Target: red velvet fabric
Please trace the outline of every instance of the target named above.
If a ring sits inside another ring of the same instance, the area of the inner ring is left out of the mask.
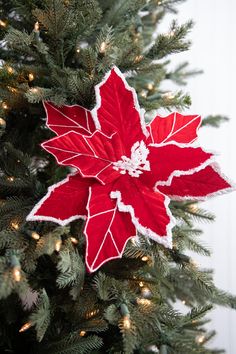
[[[220,193],[231,186],[212,166],[207,166],[206,168],[197,172],[193,174],[173,178],[170,186],[157,186],[158,190],[174,199],[193,199],[204,200],[206,196],[212,195]]]
[[[80,106],[68,106],[58,107],[48,102],[44,103],[47,114],[47,126],[60,135],[42,144],[43,148],[55,156],[59,164],[75,167],[79,171],[60,183],[50,187],[48,193],[34,208],[28,216],[26,220],[49,220],[64,225],[78,218],[86,218],[85,233],[87,242],[86,261],[89,270],[94,271],[109,260],[120,257],[129,238],[134,237],[137,230],[167,247],[171,247],[171,228],[175,225],[168,206],[170,197],[180,199],[200,199],[233,189],[231,185],[218,171],[212,161],[212,154],[192,145],[197,136],[197,130],[201,122],[200,117],[196,115],[185,116],[175,112],[164,118],[157,116],[146,128],[138,103],[135,91],[129,86],[124,77],[117,68],[113,68],[106,76],[105,80],[95,88],[97,104],[91,112]]]
[[[89,199],[87,204],[88,216],[85,228],[85,233],[87,241],[86,256],[86,263],[89,270],[94,271],[110,259],[119,258],[121,257],[126,244],[128,240],[136,235],[136,231],[135,227],[131,221],[131,217],[129,213],[123,213],[118,210],[117,201],[110,198],[110,193],[113,187],[113,184],[109,184],[102,186],[98,184],[94,184],[90,189]]]
[[[44,102],[44,106],[46,111],[47,117],[47,126],[58,135],[61,135],[68,132],[72,130],[83,134],[88,135],[92,134],[95,130],[95,125],[90,111],[82,107],[77,105],[71,106],[66,106],[56,107],[53,103],[49,102]]]
[[[157,116],[152,121],[147,127],[150,134],[149,143],[156,143],[158,144],[171,142],[184,143],[191,143],[197,139],[197,130],[200,125],[201,121],[201,117],[198,115],[183,115],[175,111],[166,117]]]
[[[95,182],[91,179],[82,178],[80,174],[76,172],[76,174],[68,176],[66,179],[53,186],[53,188],[49,190],[45,200],[41,204],[36,210],[34,215],[36,216],[43,217],[41,216],[52,218],[54,219],[54,221],[60,220],[62,221],[71,217],[78,215],[85,217],[87,216],[87,212],[86,207],[89,189],[89,187]]]

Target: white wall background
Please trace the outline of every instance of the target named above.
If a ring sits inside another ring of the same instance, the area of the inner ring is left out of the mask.
[[[190,80],[185,90],[189,92],[193,103],[190,111],[205,116],[209,114],[222,114],[231,117],[230,122],[222,125],[220,129],[204,128],[200,134],[201,143],[209,149],[220,153],[218,159],[224,172],[236,182],[236,50],[236,0],[189,0],[179,7],[178,22],[182,23],[192,18],[196,24],[190,36],[193,44],[189,52],[174,55],[175,64],[184,61],[188,61],[193,69],[204,69],[204,74]],[[223,289],[236,294],[236,280],[234,275],[236,267],[236,207],[236,192],[209,200],[204,206],[216,215],[216,222],[211,224],[203,225],[204,233],[203,238],[213,251],[211,259],[202,258],[198,261],[201,265],[215,269],[215,284]],[[236,311],[218,308],[211,314],[212,322],[210,327],[216,329],[218,333],[217,338],[213,340],[211,347],[225,348],[227,354],[236,354]],[[165,29],[173,16],[168,16],[165,21]]]

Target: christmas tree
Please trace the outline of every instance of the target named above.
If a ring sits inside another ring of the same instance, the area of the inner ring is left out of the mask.
[[[101,118],[108,86],[118,87],[125,114],[130,113],[130,126],[116,126],[131,151],[131,159],[125,156],[113,163],[113,167],[98,183],[106,185],[108,179],[119,175],[124,187],[126,179],[145,180],[145,171],[151,171],[148,155],[159,146],[158,136],[154,136],[156,121],[160,125],[173,120],[171,133],[176,134],[175,122],[195,123],[195,133],[199,125],[217,127],[227,118],[219,116],[207,116],[201,121],[198,115],[184,116],[184,110],[191,106],[191,98],[179,89],[175,92],[165,91],[162,86],[171,81],[182,88],[188,78],[199,73],[188,68],[188,64],[184,62],[171,71],[170,64],[173,54],[188,50],[190,46],[188,34],[193,25],[191,21],[183,24],[173,21],[167,33],[159,33],[159,24],[167,13],[171,12],[177,15],[177,7],[183,0],[42,0],[11,0],[1,1],[0,26],[1,89],[0,120],[0,251],[0,310],[2,320],[0,324],[0,352],[17,354],[128,353],[159,353],[163,354],[220,353],[224,351],[211,349],[208,343],[215,333],[206,329],[208,311],[215,305],[236,307],[236,298],[214,286],[212,270],[201,269],[189,255],[189,251],[210,257],[210,251],[200,239],[199,221],[212,221],[214,217],[198,205],[197,198],[172,198],[165,219],[175,217],[176,223],[172,230],[172,245],[154,237],[148,238],[144,228],[140,227],[142,216],[152,211],[148,203],[136,220],[131,209],[125,210],[121,201],[117,212],[123,215],[122,223],[116,225],[115,231],[117,239],[132,220],[138,228],[138,238],[129,233],[117,255],[110,258],[110,253],[95,267],[96,253],[90,264],[90,250],[84,233],[93,233],[95,239],[99,237],[99,220],[91,226],[85,225],[91,214],[81,218],[68,216],[72,204],[80,203],[87,187],[80,179],[90,167],[89,161],[76,173],[72,163],[59,165],[61,157],[49,155],[40,145],[53,154],[55,143],[65,144],[61,138],[70,137],[70,143],[87,129],[86,144],[102,142],[99,123],[94,117]],[[56,195],[54,185],[60,186],[79,177],[80,189],[71,186],[69,198],[65,200],[65,191],[55,199],[49,214],[42,219],[34,217],[48,194]],[[194,166],[197,177],[194,181],[198,193],[198,180],[206,170],[218,185],[218,190],[231,190],[231,185],[219,176],[210,164],[212,156],[201,150],[201,169]],[[145,119],[149,125],[142,129],[147,132],[147,142],[132,146],[132,132],[137,132],[134,109],[140,106],[146,110]],[[171,185],[158,183],[157,189],[171,197],[170,187],[180,189],[178,174],[172,174]],[[117,135],[110,132],[110,121],[106,132],[106,112],[102,127],[112,140],[109,152],[117,153]],[[186,142],[175,136],[177,153],[178,144],[189,143],[197,137],[193,134]],[[68,120],[82,119],[72,133]],[[58,225],[54,210],[67,216]],[[188,309],[183,314],[175,308],[180,301]],[[167,117],[153,120],[159,110],[165,110]],[[172,164],[183,155],[171,154],[167,156]],[[105,203],[103,198],[95,198],[94,208]],[[89,189],[95,183],[90,170]],[[185,155],[189,171],[193,162]],[[161,224],[161,217],[154,220],[157,226]],[[215,194],[216,190],[210,190],[203,195]],[[110,195],[119,201],[120,194]],[[183,178],[194,174],[182,173]],[[115,106],[107,101],[111,110]],[[94,160],[91,167],[98,168]]]

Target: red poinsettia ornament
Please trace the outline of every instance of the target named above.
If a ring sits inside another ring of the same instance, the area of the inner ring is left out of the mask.
[[[42,144],[43,148],[54,155],[59,164],[74,167],[78,172],[69,175],[65,180],[50,187],[47,194],[34,208],[28,216],[26,220],[48,220],[64,225],[78,218],[86,219],[84,232],[87,240],[86,263],[89,270],[94,271],[109,260],[121,257],[128,240],[136,235],[137,231],[168,247],[172,247],[171,231],[175,223],[168,206],[170,197],[176,199],[190,199],[203,200],[207,196],[231,190],[232,186],[219,172],[212,154],[193,144],[197,137],[197,130],[201,122],[200,115],[184,115],[173,113],[166,117],[157,116],[148,126],[144,120],[144,111],[140,109],[135,90],[129,86],[119,69],[114,67],[100,84],[95,87],[97,104],[91,112],[79,105],[58,107],[48,102],[44,103],[47,114],[47,124],[58,136]]]

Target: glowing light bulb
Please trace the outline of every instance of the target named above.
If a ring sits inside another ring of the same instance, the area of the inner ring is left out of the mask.
[[[188,210],[193,213],[197,212],[198,211],[198,207],[197,203],[193,203],[188,205]]]
[[[186,303],[186,301],[184,300],[182,300],[182,304],[185,305]]]
[[[31,235],[31,237],[35,240],[39,240],[40,239],[40,235],[34,231],[33,231]]]
[[[11,227],[15,229],[16,230],[20,229],[19,228],[19,223],[18,223],[14,221],[11,223]]]
[[[141,259],[142,261],[147,262],[149,259],[149,257],[147,256],[143,256]]]
[[[39,92],[38,88],[34,87],[29,90],[29,91],[35,94]]]
[[[34,74],[33,73],[29,73],[28,75],[29,81],[33,81],[34,79]]]
[[[13,93],[16,93],[17,91],[17,89],[13,87],[9,86],[7,86],[8,90]]]
[[[86,316],[87,319],[91,318],[99,313],[99,309],[96,309],[92,311],[87,313]]]
[[[143,90],[140,92],[140,96],[146,98],[147,96],[147,92],[144,90]]]
[[[122,320],[123,324],[123,328],[126,330],[130,329],[131,328],[131,324],[130,317],[129,315],[125,315],[123,318],[123,322]]]
[[[16,282],[20,282],[21,278],[21,270],[20,266],[15,266],[12,271],[14,279]]]
[[[76,50],[77,53],[80,53],[80,49],[79,46]]]
[[[57,240],[55,244],[55,249],[58,253],[60,251],[62,243],[62,240]]]
[[[13,182],[15,178],[13,176],[9,176],[7,179],[8,181]]]
[[[141,288],[144,287],[144,283],[142,282],[143,281],[139,282],[139,285]]]
[[[147,87],[149,91],[150,89],[150,91],[153,90],[154,86],[154,84],[152,83],[148,83]]]
[[[87,331],[81,331],[79,335],[82,337],[85,336],[86,332]]]
[[[201,335],[196,338],[198,339],[196,339],[199,344],[202,344],[204,342],[205,338],[205,336],[203,335]]]
[[[138,298],[137,301],[138,304],[141,305],[146,306],[150,306],[151,305],[151,301],[148,299],[142,298]]]
[[[99,51],[101,53],[105,53],[107,46],[106,42],[102,42],[100,46]]]
[[[34,25],[34,31],[38,32],[39,30],[39,22],[37,21]]]
[[[133,237],[131,240],[131,243],[135,246],[137,246],[138,241],[137,243],[137,237]]]
[[[76,245],[77,244],[79,243],[77,239],[74,237],[70,237],[71,242]]]
[[[14,70],[11,66],[7,66],[6,68],[8,73],[11,74],[15,73],[14,72]]]
[[[2,103],[2,107],[5,111],[6,110],[9,108],[6,102],[4,102]]]
[[[139,63],[143,58],[143,56],[141,55],[137,55],[139,56],[136,56],[134,61],[135,63]]]
[[[25,331],[29,329],[32,325],[32,323],[30,322],[25,323],[22,327],[21,327],[19,331],[20,333]]]
[[[6,125],[6,121],[2,118],[0,118],[0,126],[5,127]]]
[[[172,92],[168,92],[164,94],[163,93],[163,97],[168,100],[170,100],[174,98],[175,97]]]
[[[0,20],[0,26],[5,28],[7,26],[7,22],[6,21]]]

